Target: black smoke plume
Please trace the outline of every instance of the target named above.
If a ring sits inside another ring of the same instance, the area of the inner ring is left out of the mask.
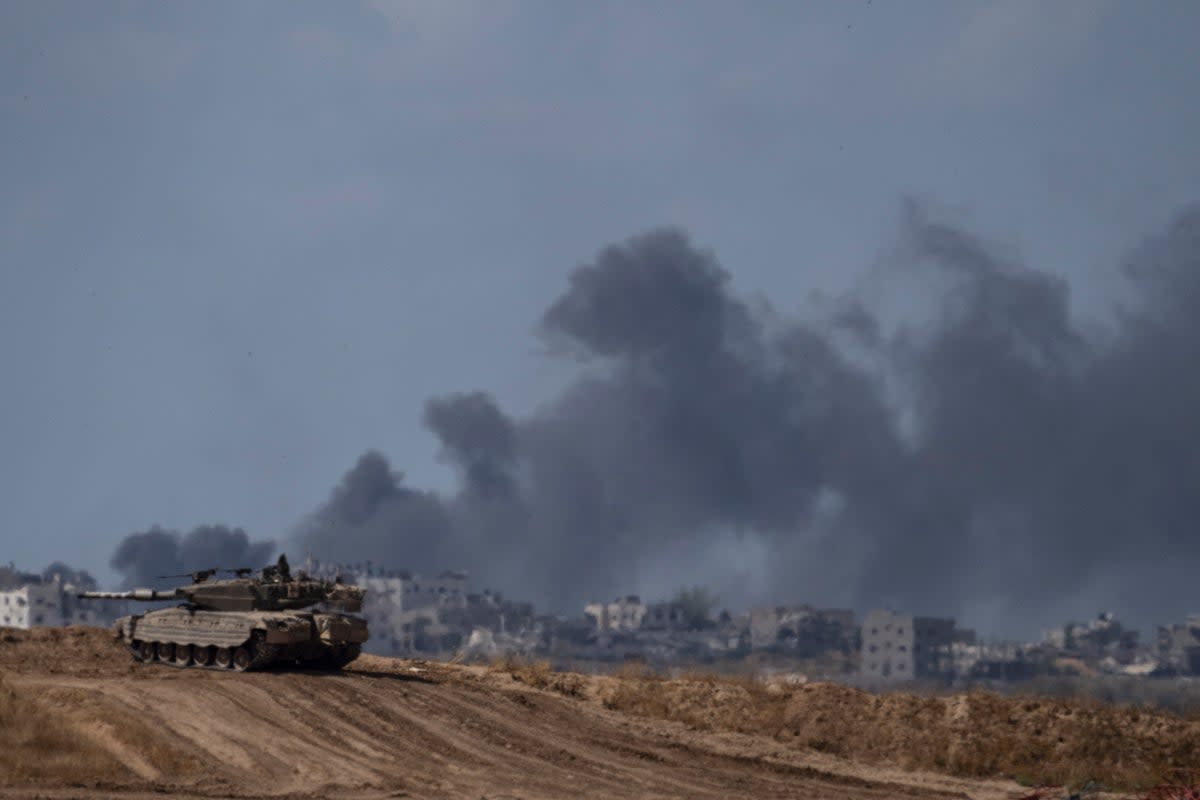
[[[41,577],[43,581],[52,581],[56,578],[81,590],[92,590],[97,588],[98,584],[95,578],[86,570],[74,568],[61,561],[55,561],[43,570]]]
[[[1021,631],[1109,607],[1138,623],[1178,617],[1196,602],[1191,579],[1200,563],[1200,213],[1188,211],[1132,251],[1125,266],[1131,293],[1107,328],[1073,319],[1065,280],[1007,257],[997,248],[909,203],[884,277],[934,302],[932,315],[890,323],[862,297],[843,297],[830,314],[800,319],[733,293],[728,272],[678,230],[657,230],[605,249],[577,270],[541,318],[538,335],[557,353],[580,363],[576,382],[528,417],[512,418],[481,392],[432,399],[424,417],[462,481],[450,498],[405,487],[381,454],[367,453],[300,531],[302,542],[323,558],[432,569],[454,565],[559,610],[577,611],[583,601],[647,586],[665,595],[673,586],[710,581],[727,603],[798,600],[863,607],[887,604],[921,613],[958,613],[987,631]]]
[[[273,540],[251,541],[243,529],[218,525],[197,527],[185,535],[156,526],[147,531],[126,535],[110,560],[110,567],[122,574],[125,587],[166,587],[180,584],[178,579],[165,579],[160,576],[179,575],[210,568],[234,569],[241,567],[258,568],[268,563],[276,548]]]
[[[457,535],[445,504],[436,494],[409,489],[403,485],[403,475],[392,471],[384,455],[374,451],[364,454],[345,476],[326,504],[304,523],[303,546],[320,559],[360,564],[370,562],[383,566],[422,570],[438,569],[459,559]]]

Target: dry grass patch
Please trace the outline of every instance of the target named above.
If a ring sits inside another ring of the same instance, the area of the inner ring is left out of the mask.
[[[1194,769],[1178,770],[1169,775],[1159,784],[1146,793],[1142,800],[1200,800],[1200,770]]]
[[[70,783],[110,780],[128,776],[127,771],[105,750],[80,731],[61,715],[54,712],[36,699],[17,692],[5,680],[0,672],[0,785],[41,782]]]
[[[510,655],[489,662],[489,669],[494,672],[508,673],[512,679],[534,688],[548,690],[570,697],[583,697],[586,679],[577,673],[555,671],[548,660],[533,661]]]
[[[64,628],[0,629],[0,668],[15,674],[19,673],[92,675],[129,673],[133,668],[133,663],[126,649],[110,629],[85,626],[71,626]]]
[[[1152,786],[1167,771],[1200,763],[1200,723],[1164,713],[1092,703],[1034,698],[1007,698],[984,692],[944,697],[925,697],[900,693],[880,695],[832,684],[770,685],[750,679],[695,675],[674,679],[629,670],[607,686],[601,699],[608,709],[681,722],[698,729],[766,735],[788,743],[853,759],[974,777],[1004,776],[1036,784],[1079,786],[1091,780],[1117,789],[1134,790]]]
[[[142,774],[143,778],[175,780],[190,778],[200,774],[204,768],[201,762],[178,747],[176,737],[169,729],[153,728],[138,716],[134,710],[109,704],[98,703],[96,697],[86,689],[57,687],[39,699],[39,703],[43,708],[67,720],[78,730],[89,735],[93,742],[110,752],[128,766],[133,761],[150,774]]]
[[[183,753],[160,731],[154,731],[132,712],[99,704],[94,694],[79,688],[56,687],[34,694],[5,679],[5,673],[0,670],[0,785],[40,784],[93,785],[119,780],[165,776],[175,779],[200,774],[202,766],[196,759]],[[140,776],[128,764],[131,753],[136,764],[145,765]]]

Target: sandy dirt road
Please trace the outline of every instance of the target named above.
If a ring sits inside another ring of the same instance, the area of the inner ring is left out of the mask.
[[[55,663],[44,669],[0,659],[6,685],[85,737],[111,762],[105,777],[74,776],[69,782],[43,778],[24,782],[0,779],[0,797],[202,797],[521,798],[973,798],[989,800],[1019,796],[1020,787],[1006,782],[981,782],[861,765],[778,743],[769,737],[700,732],[675,723],[640,718],[605,709],[602,705],[527,686],[503,671],[363,656],[342,674],[294,672],[226,673],[129,663],[121,652],[118,660],[98,651],[96,665]]]

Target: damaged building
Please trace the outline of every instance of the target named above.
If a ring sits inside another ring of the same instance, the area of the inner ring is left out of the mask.
[[[463,646],[475,631],[486,631],[506,637],[528,635],[534,615],[531,604],[513,603],[505,599],[501,593],[485,589],[482,593],[470,593],[468,574],[449,569],[431,577],[405,571],[377,568],[370,564],[317,564],[310,564],[310,572],[330,577],[338,575],[366,590],[362,612],[371,631],[366,650],[381,655],[431,654],[451,652]]]
[[[762,607],[751,610],[749,616],[749,643],[753,649],[777,649],[795,652],[799,657],[810,657],[828,651],[852,652],[857,646],[857,630],[854,610],[844,609],[818,609],[807,605]]]
[[[861,632],[860,675],[871,682],[885,682],[915,680],[946,680],[954,677],[955,661],[954,644],[975,644],[974,631],[958,629],[954,619],[917,616],[897,613],[890,610],[876,610],[868,613],[864,619]]]
[[[605,603],[601,602],[587,604],[584,609],[587,628],[557,637],[557,655],[604,661],[617,659],[646,661],[655,663],[706,662],[728,654],[748,650],[748,621],[745,617],[735,620],[726,612],[715,619],[697,613],[695,609],[676,601],[645,603],[636,595],[626,595]],[[565,631],[560,623],[556,631]]]
[[[1060,628],[1049,631],[1043,636],[1042,645],[1063,668],[1071,668],[1071,664],[1080,664],[1110,672],[1116,672],[1133,665],[1146,655],[1140,645],[1138,632],[1121,624],[1111,612],[1104,612],[1086,623],[1069,623]]]
[[[1160,670],[1167,673],[1195,675],[1200,675],[1200,613],[1189,615],[1184,623],[1158,627],[1156,647]]]
[[[366,590],[363,612],[371,631],[370,650],[382,654],[397,654],[428,650],[447,649],[463,638],[463,632],[443,620],[444,613],[464,609],[468,603],[467,576],[460,572],[446,571],[433,578],[401,571],[369,570],[351,576],[353,582]]]
[[[591,621],[597,635],[628,634],[634,633],[641,629],[643,620],[648,608],[637,595],[627,595],[616,599],[609,603],[592,603],[585,606],[584,613]]]
[[[76,625],[103,625],[109,621],[94,605],[76,598],[76,592],[95,588],[94,583],[78,585],[56,573],[47,576],[21,572],[11,565],[0,568],[0,627],[25,628]]]

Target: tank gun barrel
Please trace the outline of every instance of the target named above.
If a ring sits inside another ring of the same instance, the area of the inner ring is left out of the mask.
[[[161,601],[178,599],[180,596],[176,589],[162,591],[144,588],[139,588],[130,591],[120,592],[113,592],[93,591],[81,592],[76,595],[78,599],[130,600],[147,601]]]

